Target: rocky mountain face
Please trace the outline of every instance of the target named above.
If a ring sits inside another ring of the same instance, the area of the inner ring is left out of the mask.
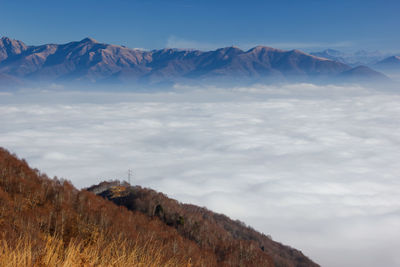
[[[72,42],[65,44],[49,44],[37,46],[29,46],[20,41],[2,37],[0,43],[0,75],[26,80],[57,81],[90,81],[94,82],[111,81],[130,81],[153,82],[175,81],[181,79],[202,79],[232,77],[254,79],[266,79],[270,78],[289,79],[293,77],[307,79],[333,77],[343,72],[352,68],[344,63],[311,55],[298,50],[286,51],[263,46],[257,46],[245,52],[237,47],[226,47],[211,51],[167,49],[148,51],[127,48],[122,46],[100,43],[93,39],[86,38],[78,42]]]
[[[23,42],[15,40],[10,39],[6,37],[2,37],[0,40],[0,62],[2,62],[7,59],[13,57],[22,53],[28,49],[28,48]]]
[[[309,54],[319,57],[329,59],[335,61],[341,62],[342,63],[347,64],[349,63],[347,59],[346,60],[346,55],[340,51],[333,49],[327,49],[322,51],[316,52],[312,52]]]

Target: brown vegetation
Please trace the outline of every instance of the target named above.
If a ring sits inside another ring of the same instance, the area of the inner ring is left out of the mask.
[[[267,266],[317,266],[300,252],[280,244],[246,226],[242,223],[193,205],[184,205],[152,190],[117,182],[105,182],[86,190],[78,190],[68,181],[56,178],[50,179],[44,174],[30,168],[26,162],[0,148],[0,266]],[[105,199],[95,194],[101,194]]]
[[[256,231],[239,221],[234,221],[224,215],[215,213],[203,208],[194,205],[182,204],[175,200],[169,198],[163,194],[150,189],[143,188],[116,181],[111,182],[105,182],[87,189],[133,211],[139,211],[152,218],[157,217],[167,225],[176,229],[182,236],[195,242],[199,245],[201,249],[212,251],[217,257],[218,263],[229,266],[266,266],[273,263],[276,266],[299,267],[318,266],[299,251],[274,241],[269,237]],[[273,261],[270,260],[271,256]]]
[[[95,236],[89,241],[70,241],[67,245],[61,238],[53,237],[49,235],[45,237],[45,244],[41,250],[37,249],[30,240],[26,238],[22,238],[17,241],[14,246],[9,246],[6,240],[2,240],[0,247],[0,266],[6,267],[21,266],[99,266],[116,266],[120,267],[133,266],[146,266],[150,267],[167,266],[190,266],[190,260],[186,264],[180,261],[176,258],[164,259],[163,252],[159,247],[154,245],[151,240],[145,244],[138,245],[134,241],[114,239],[109,240],[102,234]]]
[[[129,211],[87,191],[80,191],[74,188],[70,182],[56,178],[51,179],[37,170],[32,170],[25,161],[21,161],[3,149],[0,150],[0,266],[133,266],[185,266],[189,265],[198,266],[216,266],[216,255],[201,249],[194,243],[180,236],[176,230],[163,224],[158,218],[151,218],[141,213]],[[72,260],[75,264],[70,265]]]

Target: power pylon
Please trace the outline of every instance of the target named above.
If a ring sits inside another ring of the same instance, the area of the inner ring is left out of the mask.
[[[128,183],[131,184],[131,178],[133,175],[133,171],[130,169],[128,169]]]

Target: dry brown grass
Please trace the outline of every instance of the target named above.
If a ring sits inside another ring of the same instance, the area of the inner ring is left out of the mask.
[[[128,210],[85,190],[77,190],[70,182],[56,178],[50,179],[44,174],[30,168],[25,161],[19,159],[5,150],[0,148],[0,267],[7,266],[138,266],[188,266],[188,262],[193,262],[193,266],[217,266],[217,260],[212,251],[201,250],[194,242],[184,238],[173,228],[166,225],[158,219],[138,212],[133,212]],[[118,192],[123,192],[119,187]]]
[[[16,242],[16,245],[12,247],[4,240],[1,241],[0,250],[0,266],[7,267],[34,266],[34,267],[51,266],[67,267],[84,266],[114,266],[118,267],[133,266],[147,266],[151,267],[166,266],[191,266],[190,262],[180,262],[175,259],[171,259],[166,262],[162,255],[163,251],[156,247],[151,240],[144,245],[139,246],[127,240],[117,239],[107,241],[102,233],[88,243],[71,241],[67,246],[61,239],[50,236],[45,237],[46,245],[41,248],[35,246],[30,240],[22,238]]]

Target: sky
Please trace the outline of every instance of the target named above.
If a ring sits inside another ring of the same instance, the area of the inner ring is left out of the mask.
[[[91,92],[63,90],[14,91],[0,94],[0,144],[51,177],[56,176],[68,179],[79,188],[110,179],[127,179],[128,168],[133,170],[132,183],[158,190],[179,201],[199,205],[242,221],[278,241],[298,249],[324,267],[374,267],[378,266],[395,267],[400,265],[398,249],[400,237],[400,182],[398,178],[400,167],[398,160],[400,156],[400,94],[379,88],[375,90],[356,86],[321,86],[309,84],[292,84],[283,86],[256,85],[249,87],[218,88],[214,87],[190,88],[179,84],[170,92],[140,93]]]
[[[398,15],[400,8],[400,2],[396,0],[337,0],[333,1],[319,0],[280,0],[273,1],[251,0],[247,1],[223,0],[148,0],[144,1],[112,0],[76,0],[64,1],[44,0],[40,1],[0,0],[0,35],[24,41],[25,43],[35,45],[46,43],[64,43],[89,36],[101,42],[124,45],[133,48],[155,49],[167,47],[194,48],[205,50],[234,45],[244,49],[259,45],[265,45],[285,49],[320,50],[326,48],[334,48],[344,50],[355,50],[359,49],[391,51],[399,51],[400,35],[396,34],[400,26]]]

